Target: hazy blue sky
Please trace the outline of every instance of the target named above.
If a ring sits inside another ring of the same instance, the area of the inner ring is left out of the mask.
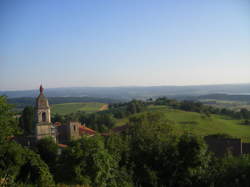
[[[0,90],[11,89],[30,89],[37,88],[42,80],[44,87],[93,86],[164,85],[186,85],[232,83],[243,83],[250,82],[250,0],[244,0],[152,0],[87,0],[0,0]]]

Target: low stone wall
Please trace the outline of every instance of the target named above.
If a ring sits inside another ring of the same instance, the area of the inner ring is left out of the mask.
[[[250,143],[242,143],[242,154],[250,154]]]
[[[214,153],[215,153],[216,156],[221,157],[225,155],[225,154],[229,152],[235,156],[238,156],[242,154],[242,144],[241,139],[225,138],[221,138],[210,136],[206,136],[204,139],[208,146],[208,150]]]

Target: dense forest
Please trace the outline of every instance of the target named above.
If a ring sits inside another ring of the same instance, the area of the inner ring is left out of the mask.
[[[230,152],[223,157],[218,158],[208,151],[207,146],[201,137],[188,133],[177,135],[172,132],[171,121],[162,118],[161,113],[145,111],[146,107],[153,104],[170,106],[176,108],[188,111],[195,111],[209,115],[212,113],[216,113],[247,120],[249,119],[249,111],[240,111],[236,114],[231,111],[218,110],[201,104],[196,102],[171,100],[166,98],[159,98],[155,100],[141,101],[134,100],[126,103],[118,103],[110,105],[109,110],[90,114],[80,112],[70,115],[63,116],[59,115],[54,115],[53,120],[63,122],[68,120],[77,119],[100,132],[107,131],[114,126],[114,119],[126,116],[129,117],[128,124],[130,128],[119,134],[112,133],[108,136],[101,136],[101,134],[90,137],[82,137],[81,139],[70,142],[67,147],[62,149],[49,138],[45,138],[40,140],[35,147],[31,148],[24,147],[13,141],[13,137],[19,134],[29,134],[32,129],[33,120],[31,117],[34,111],[32,107],[26,107],[23,111],[20,120],[16,119],[10,105],[7,102],[6,98],[1,96],[0,99],[0,173],[1,185],[6,186],[45,186],[76,185],[76,184],[88,186],[118,186],[144,186],[154,187],[163,186],[173,187],[210,186],[233,186],[250,186],[250,155],[243,155],[235,158]],[[99,129],[99,125],[104,127]]]

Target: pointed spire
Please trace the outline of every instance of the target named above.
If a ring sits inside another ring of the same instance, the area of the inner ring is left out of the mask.
[[[44,88],[42,87],[44,86],[40,85],[40,93],[43,93]]]

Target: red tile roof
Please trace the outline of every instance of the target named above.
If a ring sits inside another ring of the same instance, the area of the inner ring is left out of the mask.
[[[68,147],[68,145],[62,144],[58,144],[59,147],[64,148]]]
[[[79,131],[80,135],[85,135],[83,134],[92,135],[96,134],[96,132],[94,130],[82,125],[79,127]]]
[[[57,126],[61,126],[62,125],[61,122],[55,122],[54,125]]]

